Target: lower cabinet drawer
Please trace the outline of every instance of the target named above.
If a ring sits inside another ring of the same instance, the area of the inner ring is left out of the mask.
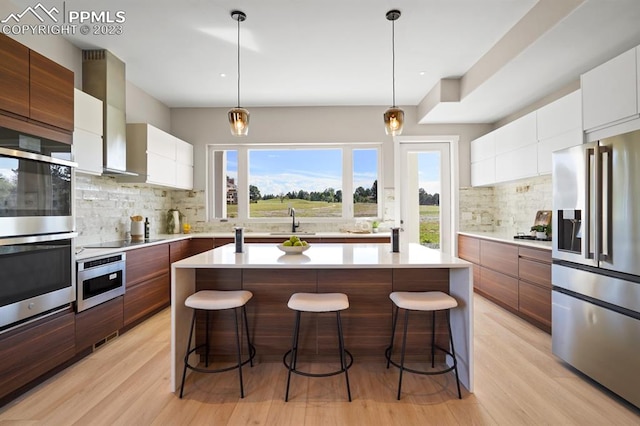
[[[491,270],[486,268],[481,268],[481,291],[498,301],[514,309],[518,310],[518,280],[514,278]]]
[[[84,349],[91,347],[96,343],[123,327],[123,295],[114,299],[101,304],[85,311],[81,312],[76,315],[76,351],[79,352]]]
[[[170,302],[170,278],[169,274],[164,274],[127,290],[124,296],[124,325],[126,326],[165,306],[168,306]]]
[[[519,311],[524,314],[527,315],[545,325],[551,326],[551,289],[542,287],[522,281],[519,281]]]

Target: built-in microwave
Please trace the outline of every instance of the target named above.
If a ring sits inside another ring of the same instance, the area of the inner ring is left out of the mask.
[[[71,145],[26,134],[10,129],[0,128],[0,238],[72,232],[75,230],[74,215],[74,171],[76,164],[71,161]]]

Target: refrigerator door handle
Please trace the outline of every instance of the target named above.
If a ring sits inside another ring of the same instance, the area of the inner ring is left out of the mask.
[[[606,261],[610,260],[612,247],[610,238],[611,232],[612,206],[611,198],[612,190],[612,161],[611,148],[606,146],[601,146],[599,152],[600,157],[599,160],[598,173],[600,177],[598,183],[599,198],[598,202],[599,214],[600,218],[598,223],[599,247],[599,253],[598,260],[602,261]]]
[[[598,244],[593,244],[592,240],[595,236],[595,225],[594,210],[593,212],[595,197],[593,193],[595,189],[595,178],[594,174],[595,164],[595,148],[589,148],[585,150],[585,202],[585,232],[584,257],[588,259],[593,259],[595,255],[593,248]]]

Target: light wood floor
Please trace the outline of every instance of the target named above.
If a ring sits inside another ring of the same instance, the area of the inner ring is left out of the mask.
[[[169,391],[170,313],[167,309],[1,409],[0,425],[167,425],[190,424],[225,425],[449,425],[489,424],[510,425],[640,425],[640,413],[560,363],[551,354],[551,337],[476,295],[475,300],[475,322],[476,390],[474,394],[463,392],[463,400],[456,399],[454,382],[449,375],[432,377],[405,375],[402,401],[395,400],[398,373],[396,369],[386,370],[382,356],[380,364],[355,362],[350,372],[353,402],[347,402],[343,375],[317,379],[293,376],[289,403],[283,401],[286,371],[281,363],[259,363],[252,369],[245,369],[245,398],[240,400],[236,371],[213,375],[192,374],[188,380],[183,401]]]

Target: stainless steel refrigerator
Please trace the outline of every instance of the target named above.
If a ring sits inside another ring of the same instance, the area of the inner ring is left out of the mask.
[[[640,406],[640,130],[559,151],[553,154],[553,195],[554,223],[552,279],[552,352],[577,369],[636,406]]]

